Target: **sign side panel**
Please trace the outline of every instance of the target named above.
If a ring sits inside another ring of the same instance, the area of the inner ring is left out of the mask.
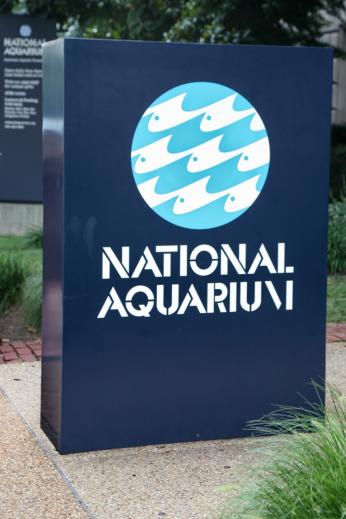
[[[62,357],[63,325],[63,259],[64,251],[63,242],[64,172],[64,44],[62,39],[44,46],[43,61],[44,78],[43,85],[43,161],[44,183],[44,266],[43,270],[44,284],[43,293],[42,372],[41,427],[58,448],[60,432]]]

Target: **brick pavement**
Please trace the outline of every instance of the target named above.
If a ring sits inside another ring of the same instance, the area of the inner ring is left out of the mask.
[[[0,339],[0,364],[15,362],[30,362],[42,359],[41,358],[41,340],[39,339],[32,341],[11,341],[4,339]],[[336,324],[328,324],[326,332],[326,343],[339,342],[346,342],[346,323],[340,323]]]
[[[30,362],[42,359],[41,358],[41,340],[39,339],[32,341],[11,341],[4,339],[0,339],[0,365],[5,363],[18,362]]]
[[[336,324],[327,324],[326,337],[326,341],[327,343],[336,342],[346,342],[346,323],[340,323]]]

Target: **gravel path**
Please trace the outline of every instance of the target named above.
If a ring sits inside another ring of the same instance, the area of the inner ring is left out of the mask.
[[[51,461],[41,449],[24,423],[4,396],[0,392],[0,471],[1,475],[0,496],[0,513],[1,519],[87,519],[88,517],[77,502]]]

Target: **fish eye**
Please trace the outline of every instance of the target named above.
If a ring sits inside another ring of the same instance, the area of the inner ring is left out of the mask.
[[[235,197],[233,196],[231,196],[230,199],[233,203],[235,201]]]
[[[206,119],[209,120],[213,119],[212,118],[211,115],[207,115]]]
[[[160,118],[158,115],[155,115],[154,118],[154,120],[158,121]]]
[[[146,158],[145,157],[141,157],[140,161],[141,159],[141,162],[145,162],[146,160]]]
[[[249,157],[247,156],[249,155],[244,155],[243,159],[244,157],[244,161],[245,159],[247,161]]]
[[[193,159],[193,160],[195,163],[198,159],[198,157],[194,156]]]
[[[178,200],[182,203],[184,203],[184,198],[182,197]]]

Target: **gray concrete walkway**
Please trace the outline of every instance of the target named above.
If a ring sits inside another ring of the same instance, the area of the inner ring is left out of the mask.
[[[83,510],[69,489],[50,459],[44,453],[24,423],[4,396],[0,393],[0,519],[87,519],[88,515]]]
[[[32,363],[16,363],[0,366],[0,387],[8,401],[1,397],[2,428],[0,432],[1,441],[5,438],[1,453],[1,463],[5,467],[0,487],[0,519],[50,519],[91,517],[99,519],[217,519],[226,499],[242,485],[247,473],[261,454],[262,440],[233,440],[112,450],[60,456],[39,428],[40,362]],[[346,394],[346,348],[344,343],[328,345],[327,380],[335,384]]]

